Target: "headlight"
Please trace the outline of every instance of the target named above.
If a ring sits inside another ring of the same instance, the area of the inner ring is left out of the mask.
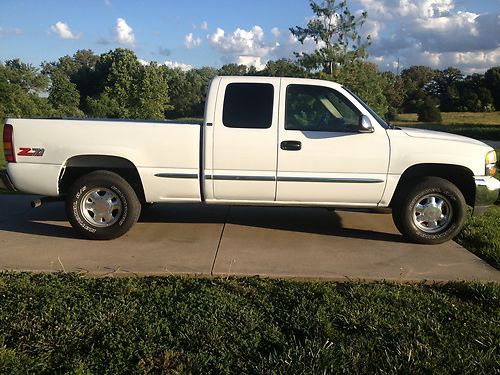
[[[485,174],[491,176],[493,176],[496,172],[496,165],[497,159],[496,152],[493,150],[486,154],[485,161]]]

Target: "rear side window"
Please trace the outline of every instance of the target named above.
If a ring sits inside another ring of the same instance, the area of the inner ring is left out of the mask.
[[[270,128],[272,124],[273,105],[274,95],[274,88],[272,84],[252,83],[231,83],[226,88],[223,112],[223,123],[226,127],[235,128],[246,128],[261,129]]]

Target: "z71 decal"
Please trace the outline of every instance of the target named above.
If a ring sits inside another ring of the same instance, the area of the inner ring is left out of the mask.
[[[40,157],[44,155],[45,149],[41,148],[30,148],[20,147],[20,153],[19,151],[17,155],[20,156],[29,156]]]

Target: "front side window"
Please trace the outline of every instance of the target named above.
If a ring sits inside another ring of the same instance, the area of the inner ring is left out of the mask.
[[[246,128],[261,129],[270,128],[272,124],[274,93],[274,88],[272,84],[254,83],[232,83],[227,86],[225,94],[223,112],[223,122],[224,126],[232,128]]]
[[[356,132],[358,128],[360,113],[352,103],[340,93],[330,88],[318,86],[306,85],[291,85],[287,87],[286,100],[285,130],[313,131],[338,132]]]

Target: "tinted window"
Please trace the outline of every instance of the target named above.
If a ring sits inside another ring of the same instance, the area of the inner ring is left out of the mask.
[[[270,128],[272,123],[274,88],[272,84],[244,83],[233,83],[226,87],[223,112],[223,122],[226,127],[237,128]]]
[[[332,89],[326,87],[306,85],[291,85],[287,87],[286,104],[285,129],[290,130],[313,131],[357,132],[360,113],[352,103],[340,93]]]

